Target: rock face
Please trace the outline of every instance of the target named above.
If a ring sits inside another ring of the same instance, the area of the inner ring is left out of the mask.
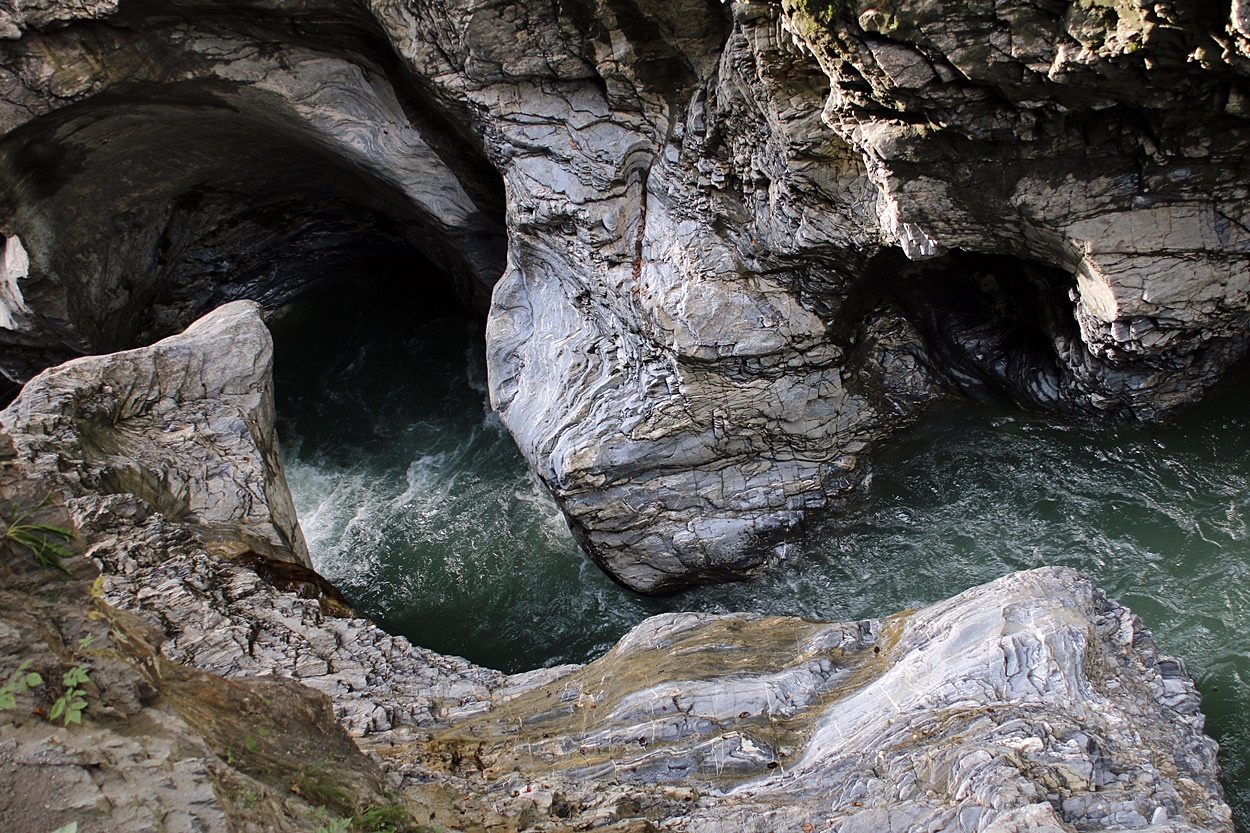
[[[484,310],[504,258],[497,175],[435,112],[413,110],[412,78],[400,67],[376,23],[349,0],[320,3],[119,3],[84,0],[80,3],[25,3],[0,50],[0,187],[6,250],[1,295],[5,373],[22,379],[69,356],[131,348],[171,334],[223,302],[246,297],[278,306],[310,285],[363,271],[395,272],[397,296],[411,292],[422,300],[453,293],[443,277],[431,288],[421,264],[434,257],[462,295]]]
[[[933,397],[959,393],[1090,415],[1156,419],[1197,398],[1246,348],[1250,241],[1246,179],[1250,44],[1245,7],[1120,0],[1022,3],[854,2],[507,2],[402,0],[83,2],[25,2],[4,13],[0,46],[0,230],[6,238],[0,283],[0,368],[16,380],[73,355],[128,348],[169,334],[223,301],[246,297],[277,306],[308,286],[364,270],[391,274],[397,304],[428,305],[437,285],[426,257],[450,270],[460,296],[489,309],[488,338],[492,402],[593,557],[620,581],[647,593],[744,575],[783,555],[806,518],[845,495],[863,473],[862,454],[905,424]]]
[[[494,691],[490,708],[405,749],[383,750],[384,758],[429,769],[440,758],[475,800],[487,805],[521,795],[580,830],[579,821],[643,816],[663,829],[690,831],[831,829],[844,830],[1175,830],[1232,829],[1215,777],[1215,744],[1203,735],[1197,696],[1177,661],[1159,657],[1138,619],[1068,569],[1046,569],[1012,575],[925,609],[882,620],[836,625],[773,617],[666,614],[646,621],[590,665],[510,678]]]
[[[71,482],[75,496],[37,521],[78,528],[78,546],[103,572],[98,586],[86,558],[66,559],[68,576],[43,566],[8,537],[0,548],[0,678],[7,680],[25,657],[49,680],[77,663],[92,675],[81,729],[55,728],[43,716],[57,690],[41,684],[0,715],[0,770],[66,797],[84,832],[148,830],[152,818],[182,819],[208,830],[311,830],[311,818],[357,817],[384,806],[395,825],[483,831],[761,831],[801,828],[991,830],[1233,830],[1217,777],[1216,744],[1204,735],[1197,692],[1178,661],[1159,656],[1141,622],[1075,572],[1057,567],[1015,574],[933,606],[881,620],[836,624],[745,614],[668,614],[645,621],[596,662],[506,676],[408,645],[304,585],[296,592],[244,555],[228,561],[212,551],[221,530],[135,492],[104,494],[72,465],[62,475],[27,450],[57,423],[21,402],[58,379],[66,401],[93,402],[112,366],[155,367],[165,390],[178,390],[191,365],[166,361],[175,346],[225,373],[231,356],[261,325],[254,304],[234,304],[209,316],[178,338],[116,356],[79,360],[37,379],[3,418],[16,450],[0,457],[0,504],[6,518]],[[47,793],[36,790],[0,798],[5,829],[46,831],[46,817],[30,814]],[[218,387],[220,399],[268,390],[267,366]],[[329,722],[326,696],[373,763],[362,758]],[[167,410],[171,432],[198,424],[197,411],[186,406]],[[188,503],[198,506],[215,486],[203,479],[187,483]],[[261,433],[273,428],[262,409]]]
[[[221,307],[180,334],[146,348],[102,356],[84,357],[45,372],[25,386],[20,396],[0,414],[0,426],[10,432],[24,470],[54,480],[72,495],[119,493],[140,496],[168,518],[194,526],[214,550],[228,557],[252,550],[266,556],[311,566],[282,467],[275,434],[272,382],[272,342],[255,302],[237,302]]]
[[[27,2],[0,11],[0,368],[16,381],[66,357],[145,345],[240,297],[278,306],[306,287],[372,269],[394,276],[398,303],[429,300],[428,259],[448,268],[461,298],[487,306],[492,401],[594,557],[624,583],[650,593],[745,574],[783,553],[793,530],[855,483],[862,454],[938,396],[959,392],[1075,412],[1155,418],[1193,399],[1247,348],[1246,9],[1143,2],[1000,3],[712,2],[222,0]],[[843,626],[746,615],[670,615],[645,622],[596,662],[508,677],[414,647],[355,617],[312,576],[274,445],[269,341],[256,303],[233,303],[153,346],[72,361],[35,377],[0,419],[15,448],[0,466],[6,523],[50,493],[66,500],[50,517],[80,530],[79,548],[105,572],[98,586],[86,559],[67,559],[65,578],[8,538],[0,549],[0,686],[28,659],[46,680],[0,711],[0,773],[34,788],[0,796],[5,829],[47,830],[42,805],[61,798],[83,829],[297,830],[390,807],[392,824],[478,830],[763,831],[783,829],[1232,830],[1194,688],[1177,661],[1158,656],[1141,622],[1078,575],[1058,568],[1013,575],[920,611]],[[58,728],[45,719],[71,667],[91,669],[82,728]]]
[[[1194,398],[1244,349],[1247,295],[1244,152],[1247,133],[1239,102],[1245,64],[1215,15],[1208,19],[1149,4],[891,4],[831,3],[635,4],[629,15],[647,25],[608,21],[603,32],[579,27],[580,53],[561,52],[577,19],[556,21],[563,39],[510,36],[535,23],[476,11],[439,54],[481,55],[455,74],[421,46],[447,27],[403,4],[377,2],[381,17],[418,68],[489,111],[509,196],[510,268],[496,289],[489,332],[494,404],[533,464],[553,486],[593,555],[627,585],[650,591],[750,569],[768,559],[768,546],[845,490],[864,447],[905,423],[918,404],[947,389],[1077,412],[1157,417]],[[562,93],[536,102],[520,69],[550,42],[550,85]]]
[[[97,564],[78,556],[64,560],[64,572],[40,564],[26,547],[7,534],[0,546],[0,685],[8,683],[19,668],[26,683],[0,711],[0,826],[13,833],[40,833],[72,823],[83,833],[176,830],[305,833],[324,826],[328,817],[350,817],[367,809],[409,822],[403,799],[335,721],[329,698],[285,677],[228,680],[167,658],[161,653],[162,631],[103,601]],[[17,462],[7,437],[0,437],[0,494],[7,528],[15,512],[27,512],[26,520],[69,530],[74,526],[64,507],[44,503],[49,483]],[[57,700],[67,694],[64,678],[76,669],[84,673],[71,700],[84,707],[76,723],[52,718]],[[121,497],[94,498],[116,506]]]

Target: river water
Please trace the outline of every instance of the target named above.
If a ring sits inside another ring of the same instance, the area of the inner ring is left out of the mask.
[[[509,672],[558,663],[587,661],[648,615],[670,610],[757,611],[839,621],[880,616],[939,600],[1012,571],[1056,563],[1079,568],[1144,618],[1164,651],[1181,656],[1202,690],[1209,731],[1221,742],[1225,782],[1241,830],[1250,830],[1250,410],[1245,378],[1227,385],[1175,424],[1161,427],[1097,425],[964,402],[940,405],[872,462],[870,478],[846,510],[812,530],[803,555],[785,570],[752,582],[697,590],[669,599],[640,598],[610,581],[579,552],[554,504],[487,406],[480,325],[456,317],[393,328],[368,315],[350,322],[325,311],[276,320],[279,432],[296,507],[318,569],[379,624],[419,644]]]

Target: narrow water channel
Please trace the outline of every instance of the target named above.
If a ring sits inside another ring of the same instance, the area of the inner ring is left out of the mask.
[[[1250,398],[1244,382],[1231,382],[1173,426],[1118,426],[1069,421],[969,403],[942,404],[874,460],[870,480],[846,511],[814,529],[803,556],[785,571],[748,583],[704,589],[661,600],[639,597],[612,583],[579,553],[554,504],[527,468],[487,404],[481,325],[460,315],[415,322],[405,311],[345,313],[332,305],[275,320],[279,427],[288,477],[316,565],[366,614],[417,643],[507,671],[591,659],[647,615],[668,610],[747,610],[839,620],[878,616],[942,599],[1015,570],[1059,563],[1081,569],[1146,619],[1163,650],[1183,657],[1203,693],[1209,731],[1221,741],[1225,781],[1240,829],[1250,829],[1250,504]]]

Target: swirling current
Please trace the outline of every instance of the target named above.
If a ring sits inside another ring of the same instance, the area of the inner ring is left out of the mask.
[[[1240,829],[1250,829],[1250,499],[1250,404],[1243,386],[1232,381],[1174,424],[1161,426],[1094,424],[971,403],[943,403],[873,459],[870,475],[854,502],[812,531],[801,556],[780,571],[751,582],[697,590],[667,599],[640,598],[607,579],[576,547],[558,510],[487,406],[481,325],[460,316],[388,327],[367,314],[347,321],[335,312],[332,319],[295,315],[275,321],[279,426],[288,477],[316,565],[361,611],[413,642],[509,672],[593,658],[646,616],[667,610],[747,610],[833,620],[875,617],[936,601],[1009,572],[1055,563],[1079,568],[1144,618],[1164,651],[1182,657],[1202,692],[1209,731],[1220,741],[1224,778]]]

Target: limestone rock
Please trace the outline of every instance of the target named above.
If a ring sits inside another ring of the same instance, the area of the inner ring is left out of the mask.
[[[104,567],[104,596],[115,608],[133,613],[166,636],[161,649],[169,659],[232,679],[269,675],[289,676],[331,697],[338,720],[353,735],[436,724],[449,709],[472,708],[486,699],[490,686],[498,684],[501,674],[420,648],[318,598],[279,590],[242,560],[226,561],[208,551],[198,530],[169,520],[134,495],[87,495],[70,501],[68,507],[89,546],[87,553]]]
[[[0,39],[19,39],[25,29],[40,29],[83,19],[97,19],[106,18],[117,11],[118,0],[15,0],[0,11]]]
[[[145,348],[75,360],[40,374],[0,416],[0,424],[11,437],[26,470],[50,477],[72,494],[125,493],[140,495],[167,518],[195,525],[216,550],[229,557],[251,549],[269,557],[310,563],[283,471],[275,434],[272,382],[272,342],[257,303],[235,302],[212,312],[182,333]]]
[[[469,102],[509,192],[510,267],[496,288],[488,332],[492,402],[530,462],[553,489],[590,554],[620,581],[648,593],[752,572],[784,553],[795,529],[857,482],[863,450],[907,424],[924,402],[951,390],[1078,413],[1155,418],[1193,400],[1246,350],[1248,265],[1239,217],[1245,205],[1245,118],[1225,105],[1222,90],[1242,87],[1245,65],[1202,46],[1225,24],[1163,5],[1032,7],[898,3],[889,10],[824,2],[635,4],[628,25],[614,17],[597,31],[577,15],[505,14],[469,4],[446,20],[431,6],[375,0],[372,7],[417,73],[433,80],[443,98]],[[890,347],[873,335],[883,327],[913,336]]]
[[[73,356],[132,348],[172,334],[220,304],[245,297],[277,306],[312,285],[362,270],[394,269],[399,284],[424,282],[423,255],[454,276],[457,291],[483,311],[504,259],[497,176],[439,115],[414,106],[411,78],[395,70],[392,49],[354,2],[264,2],[223,12],[213,3],[134,4],[41,2],[18,4],[70,17],[106,17],[98,30],[87,25],[38,27],[0,45],[0,185],[7,204],[0,232],[28,252],[30,264],[14,287],[24,314],[0,331],[4,373],[23,381],[45,367]]]

